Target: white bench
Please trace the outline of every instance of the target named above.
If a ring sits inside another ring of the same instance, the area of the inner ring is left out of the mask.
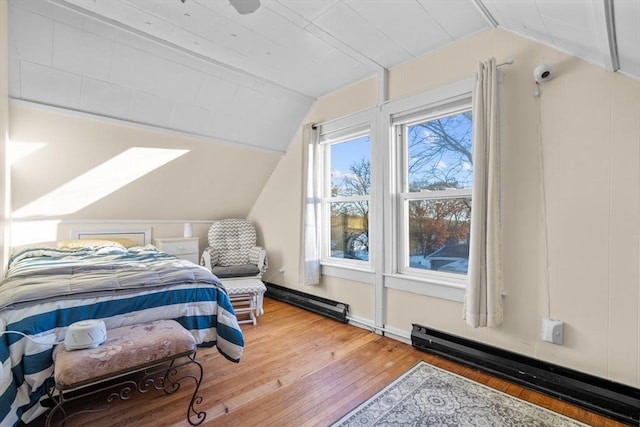
[[[53,352],[54,366],[54,386],[49,391],[49,395],[55,404],[46,417],[46,425],[49,426],[58,413],[62,413],[62,425],[70,417],[84,412],[95,411],[91,409],[67,415],[63,407],[68,402],[109,390],[114,390],[106,400],[110,402],[118,398],[122,400],[128,399],[133,392],[145,393],[151,389],[164,390],[167,395],[177,391],[183,378],[192,378],[195,382],[195,389],[187,410],[187,419],[191,425],[200,425],[206,417],[206,412],[198,411],[194,408],[194,403],[201,403],[202,398],[197,395],[203,374],[202,366],[195,359],[197,346],[193,335],[174,320],[160,320],[147,324],[127,326],[108,330],[106,342],[95,348],[68,351],[63,345],[57,345]],[[187,375],[175,379],[178,367],[194,364],[199,372],[199,376]],[[132,381],[130,374],[142,372],[142,378],[137,381]]]

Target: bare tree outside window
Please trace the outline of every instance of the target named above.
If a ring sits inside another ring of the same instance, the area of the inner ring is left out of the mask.
[[[437,118],[406,126],[407,136],[406,140],[407,148],[407,192],[417,194],[408,200],[406,210],[409,240],[409,267],[462,274],[466,274],[468,265],[468,247],[471,213],[471,192],[473,175],[471,110]],[[460,197],[460,193],[447,192],[447,190],[463,190],[468,189],[468,196]]]
[[[369,257],[369,197],[371,189],[371,169],[369,149],[370,140],[368,136],[331,145],[331,199],[330,204],[331,245],[330,252],[332,257],[368,261]]]
[[[467,273],[471,209],[471,192],[473,176],[471,110],[404,125],[406,190],[404,214],[408,237],[408,267],[463,274]],[[330,216],[330,257],[369,261],[369,216],[371,183],[370,142],[368,136],[333,143],[330,147],[331,185],[328,200]]]
[[[471,110],[451,116],[448,116],[408,126],[408,171],[409,191],[415,191],[428,190],[432,191],[450,188],[472,188],[473,166],[471,139]]]

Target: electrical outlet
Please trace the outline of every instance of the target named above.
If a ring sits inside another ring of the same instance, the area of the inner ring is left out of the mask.
[[[560,345],[564,344],[563,343],[564,335],[564,324],[561,320],[548,318],[543,318],[542,327],[542,339],[545,341]]]

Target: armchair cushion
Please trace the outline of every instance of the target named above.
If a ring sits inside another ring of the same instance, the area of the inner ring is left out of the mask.
[[[261,272],[256,265],[252,264],[242,264],[244,265],[224,266],[215,266],[211,269],[213,273],[219,278],[240,277],[255,276]]]
[[[226,219],[213,222],[208,233],[208,240],[209,246],[215,249],[218,254],[218,264],[225,266],[239,265],[249,263],[249,257],[248,253],[251,247],[256,245],[257,236],[254,226],[250,221],[243,219]]]
[[[218,264],[222,266],[229,266],[240,265],[249,263],[249,259],[247,250],[241,249],[228,249],[226,250],[220,250],[219,255]]]
[[[256,246],[257,235],[254,225],[247,219],[224,219],[213,222],[208,233],[208,241],[209,245],[202,254],[201,264],[210,270],[220,278],[256,276],[258,279],[265,272],[268,266],[266,251],[263,247]]]

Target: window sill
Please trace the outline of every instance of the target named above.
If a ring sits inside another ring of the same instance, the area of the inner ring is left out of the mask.
[[[372,270],[364,268],[359,268],[354,266],[350,266],[330,264],[323,264],[321,266],[321,274],[324,275],[334,277],[361,282],[373,285],[375,281],[375,274]]]
[[[399,274],[384,274],[384,286],[388,288],[409,292],[417,294],[449,300],[457,302],[463,302],[465,296],[466,286],[458,283],[454,283],[447,281],[428,278],[424,278]]]
[[[384,274],[384,287],[426,296],[444,299],[457,302],[463,302],[466,289],[466,285],[436,278],[427,278],[405,275],[407,274]],[[348,266],[322,263],[322,275],[360,282],[368,284],[374,285],[375,281],[375,273],[371,270]]]

